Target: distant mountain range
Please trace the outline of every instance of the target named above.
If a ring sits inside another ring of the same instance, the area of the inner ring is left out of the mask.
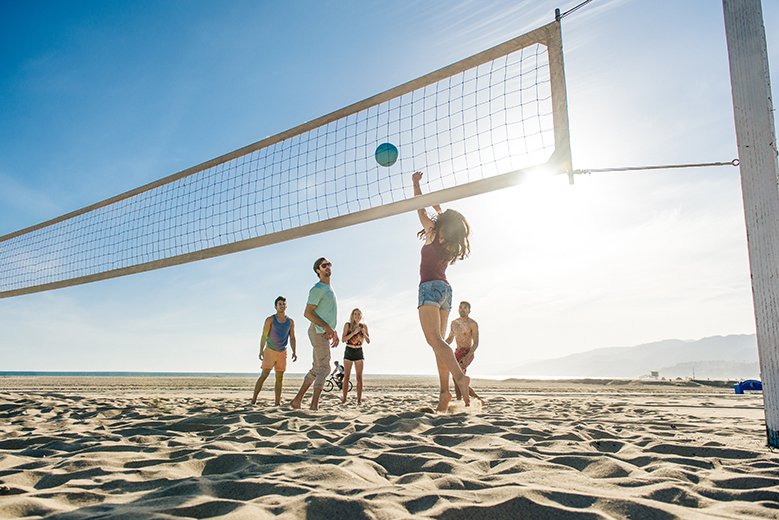
[[[502,374],[530,377],[620,377],[636,378],[649,375],[651,371],[657,371],[660,377],[670,378],[689,377],[700,379],[734,379],[757,378],[759,373],[756,335],[742,335],[714,336],[696,340],[685,340],[671,339],[629,347],[616,347],[600,348],[559,358],[532,362],[502,370]]]

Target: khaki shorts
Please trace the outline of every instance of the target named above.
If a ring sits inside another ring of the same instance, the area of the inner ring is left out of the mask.
[[[313,359],[312,368],[305,377],[309,380],[313,382],[313,388],[318,390],[322,388],[330,372],[330,361],[331,357],[330,350],[330,344],[324,334],[317,333],[313,324],[309,328],[308,333],[310,341],[313,347]]]

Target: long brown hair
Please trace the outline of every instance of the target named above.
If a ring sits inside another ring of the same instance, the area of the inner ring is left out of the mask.
[[[462,260],[470,254],[470,245],[469,241],[470,231],[470,227],[464,216],[460,213],[453,209],[449,209],[444,212],[433,217],[433,227],[430,232],[433,240],[443,239],[442,240],[446,250],[449,254],[446,261],[452,265],[457,259]],[[417,234],[420,239],[426,239],[427,234],[424,229]]]

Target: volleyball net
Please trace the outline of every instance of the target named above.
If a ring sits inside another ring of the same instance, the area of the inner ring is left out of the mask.
[[[560,24],[555,22],[387,91],[251,145],[141,187],[40,224],[0,237],[0,298],[42,291],[156,269],[244,250],[372,220],[509,186],[530,170],[544,167],[560,173],[571,171],[570,152]],[[373,156],[377,146],[388,141],[399,149],[398,161],[390,167],[380,166]],[[424,171],[425,195],[414,198],[409,174],[417,170]]]

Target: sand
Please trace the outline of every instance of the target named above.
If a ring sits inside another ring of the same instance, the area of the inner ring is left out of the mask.
[[[447,414],[434,414],[436,387],[433,378],[367,378],[365,403],[340,405],[336,393],[324,393],[320,412],[273,407],[270,387],[263,389],[257,406],[249,406],[253,378],[82,378],[0,378],[0,518],[42,517],[51,518],[252,518],[361,519],[436,518],[448,519],[581,518],[779,518],[779,454],[766,447],[761,394],[734,395],[731,388],[690,383],[474,381],[486,403],[467,411],[455,407]],[[290,401],[301,379],[288,376],[283,399]]]

